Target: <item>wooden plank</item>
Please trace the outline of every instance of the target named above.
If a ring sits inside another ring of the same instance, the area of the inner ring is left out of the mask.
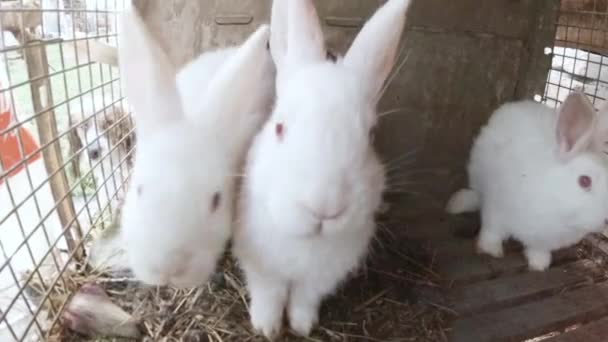
[[[388,212],[385,217],[380,219],[379,223],[387,227],[391,227],[396,237],[400,239],[431,241],[455,240],[455,232],[456,223],[445,219],[440,219],[436,216],[408,217],[403,217],[398,213]]]
[[[53,100],[49,76],[49,69],[46,48],[41,41],[31,40],[25,48],[25,58],[29,79],[31,80],[30,87],[34,112],[36,113],[36,123],[40,140],[40,146],[49,146],[42,150],[45,167],[50,177],[49,182],[52,194],[57,204],[57,212],[64,230],[64,236],[70,251],[74,251],[78,243],[82,238],[82,231],[76,216],[72,197],[69,193],[70,188],[65,169],[59,141],[54,141],[58,136],[58,130],[55,116]],[[79,249],[76,254],[77,261],[82,255],[85,250]]]
[[[502,275],[509,275],[519,273],[527,270],[527,261],[521,253],[508,254],[502,258],[495,258],[485,255],[474,255],[448,258],[438,261],[438,272],[443,278],[446,283],[456,286],[495,278]],[[553,253],[553,258],[552,265],[558,265],[575,260],[578,258],[576,247],[559,250]]]
[[[472,216],[459,215],[450,217],[442,213],[435,212],[428,215],[421,215],[409,217],[405,217],[398,212],[392,212],[387,213],[387,217],[380,222],[390,227],[395,224],[406,226],[404,229],[398,229],[394,231],[400,238],[439,241],[459,241],[472,239],[476,237],[479,225],[478,215]]]
[[[408,57],[397,76],[388,88],[379,104],[379,111],[402,109],[397,114],[384,116],[379,122],[375,145],[384,160],[394,160],[413,150],[418,150],[417,159],[411,165],[398,167],[392,175],[394,181],[413,181],[424,186],[425,196],[411,198],[418,202],[431,201],[435,198],[444,206],[454,174],[464,172],[463,161],[468,158],[471,143],[479,128],[498,105],[513,98],[521,66],[522,42],[478,37],[455,33],[433,33],[411,30],[404,35],[403,54]],[[386,191],[393,193],[411,190],[390,182]],[[413,170],[433,170],[427,174],[410,175]]]
[[[603,283],[564,293],[550,298],[496,312],[482,314],[471,317],[456,320],[453,324],[449,337],[450,342],[480,342],[519,341],[538,336],[554,331],[560,330],[577,323],[585,323],[604,316],[608,314],[608,283]]]
[[[536,0],[532,10],[531,20],[532,20],[530,27],[526,31],[528,35],[526,39],[526,48],[522,57],[522,66],[520,73],[516,94],[516,99],[530,99],[539,94],[544,94],[547,74],[552,64],[553,56],[546,53],[545,48],[549,46],[553,46],[556,32],[556,23],[560,1],[558,0]]]
[[[475,32],[523,40],[527,38],[534,19],[532,15],[531,10],[539,0],[527,0],[519,1],[499,0],[487,1],[465,0],[452,1],[440,0],[419,0],[412,3],[411,12],[408,16],[408,24],[414,26],[430,27],[432,29],[440,28],[452,31]]]
[[[459,313],[461,317],[494,309],[517,305],[531,300],[560,292],[564,289],[593,282],[605,278],[603,270],[595,263],[589,260],[582,260],[570,264],[550,269],[545,272],[529,272],[513,276],[486,281],[459,288],[454,289],[451,295],[453,303],[452,308]]]
[[[428,244],[427,248],[431,251],[437,260],[451,260],[455,257],[470,256],[479,256],[479,252],[477,250],[477,239],[463,239],[454,238],[447,240],[430,241],[426,242]],[[509,240],[503,243],[503,247],[504,251],[508,256],[512,254],[521,254],[522,246],[519,242],[513,240]]]
[[[582,326],[576,329],[554,337],[544,340],[546,342],[605,342],[608,338],[608,317]]]

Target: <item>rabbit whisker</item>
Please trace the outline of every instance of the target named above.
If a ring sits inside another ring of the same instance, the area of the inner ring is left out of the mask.
[[[399,107],[401,108],[396,108],[382,112],[378,114],[378,118],[382,118],[382,117],[397,113],[402,112],[406,109],[403,107]]]
[[[410,52],[409,49],[405,56],[400,63],[394,70],[379,93],[377,99],[378,102],[383,96],[388,89],[407,61],[409,58]],[[404,51],[403,47],[400,52],[398,57],[400,58]]]

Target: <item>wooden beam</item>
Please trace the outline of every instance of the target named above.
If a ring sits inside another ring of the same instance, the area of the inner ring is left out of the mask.
[[[608,317],[600,320],[581,326],[573,330],[549,339],[543,340],[543,342],[605,342],[608,337]]]
[[[456,320],[453,324],[449,338],[450,342],[472,342],[521,341],[555,331],[559,331],[578,323],[584,324],[608,315],[608,282],[562,293],[547,299],[499,311]]]
[[[77,245],[73,232],[76,232],[76,239],[82,239],[82,232],[76,216],[69,185],[66,174],[59,141],[53,141],[58,137],[57,124],[53,108],[53,98],[49,76],[49,70],[45,44],[41,40],[32,39],[25,46],[25,57],[30,84],[34,113],[38,114],[35,119],[38,131],[41,146],[48,146],[42,150],[45,167],[50,177],[49,182],[54,200],[57,205],[57,212],[64,231],[64,235],[70,252],[74,251]],[[82,256],[83,251],[77,251],[76,258]]]
[[[552,295],[559,293],[565,289],[591,283],[605,277],[603,270],[594,262],[589,260],[583,260],[550,269],[545,272],[528,272],[508,277],[503,277],[473,284],[460,288],[455,289],[452,293],[453,309],[458,312],[461,317],[516,305]]]

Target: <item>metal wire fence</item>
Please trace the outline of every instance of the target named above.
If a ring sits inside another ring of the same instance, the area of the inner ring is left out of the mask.
[[[547,48],[546,52],[552,54],[552,66],[548,76],[543,100],[553,107],[562,102],[571,91],[577,89],[583,90],[593,102],[596,108],[600,108],[608,98],[608,49],[608,0],[561,0],[556,25],[555,47]]]
[[[58,324],[61,312],[69,297],[68,273],[78,271],[84,264],[85,250],[93,230],[103,228],[114,218],[129,179],[134,133],[129,111],[120,86],[118,69],[111,65],[96,63],[92,44],[101,41],[115,45],[117,13],[126,6],[125,0],[15,0],[0,2],[0,126],[0,341],[47,340],[50,333]]]
[[[129,179],[135,136],[128,105],[124,99],[116,66],[97,62],[95,44],[102,41],[110,45],[116,45],[117,14],[127,5],[127,0],[0,0],[0,168],[0,341],[47,340],[59,321],[72,289],[68,274],[81,271],[86,265],[86,249],[94,231],[105,229],[115,219]],[[555,46],[547,48],[546,53],[552,55],[553,63],[548,75],[543,101],[555,107],[574,89],[582,89],[599,109],[608,98],[608,27],[608,0],[562,0],[556,24]]]

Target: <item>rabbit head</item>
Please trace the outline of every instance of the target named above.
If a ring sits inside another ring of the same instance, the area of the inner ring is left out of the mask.
[[[557,191],[561,193],[557,198],[561,200],[555,205],[562,213],[569,212],[568,219],[572,222],[564,222],[568,226],[593,231],[600,230],[606,226],[608,215],[608,159],[602,150],[603,146],[598,141],[605,141],[605,118],[596,113],[592,105],[584,94],[579,92],[573,92],[565,100],[558,110],[555,128],[555,136],[558,166],[547,171],[549,191]]]
[[[250,158],[259,166],[272,164],[268,171],[272,173],[262,179],[269,201],[269,210],[274,221],[292,229],[293,233],[304,235],[335,231],[344,225],[355,211],[374,211],[379,205],[384,185],[384,172],[371,143],[370,134],[377,122],[376,107],[380,92],[394,64],[409,1],[391,0],[378,10],[361,31],[345,56],[334,61],[328,57],[320,22],[312,2],[308,0],[273,1],[270,48],[277,68],[277,100],[274,112],[259,136]]]
[[[151,285],[195,286],[205,282],[213,271],[231,234],[234,190],[237,167],[241,162],[238,155],[254,134],[255,127],[237,128],[244,121],[252,121],[249,113],[243,113],[243,106],[249,105],[249,100],[236,101],[235,97],[254,92],[258,86],[264,70],[259,67],[260,61],[267,59],[268,26],[261,26],[218,70],[200,95],[200,113],[186,115],[176,80],[176,69],[162,49],[152,37],[141,18],[132,8],[123,15],[119,40],[119,63],[127,97],[133,108],[138,142],[133,173],[122,214],[121,230],[130,266],[137,278]]]

